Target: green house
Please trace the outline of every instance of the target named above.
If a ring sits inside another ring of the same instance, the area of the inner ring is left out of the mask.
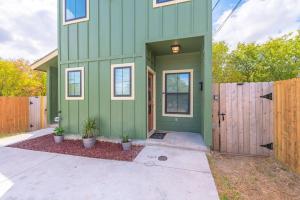
[[[34,69],[46,71],[48,75],[48,116],[50,124],[56,116],[60,116],[60,124],[68,134],[79,135],[82,131],[82,122],[88,118],[96,118],[99,135],[109,138],[119,138],[125,134],[135,139],[145,139],[155,130],[198,133],[203,135],[206,145],[210,146],[212,142],[211,111],[211,84],[212,80],[211,63],[212,30],[211,11],[212,4],[211,0],[58,0],[58,49],[45,56],[32,65]]]

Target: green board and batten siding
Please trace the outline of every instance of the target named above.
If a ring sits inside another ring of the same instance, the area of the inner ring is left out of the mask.
[[[210,17],[211,7],[211,0],[192,0],[188,2],[153,9],[152,0],[90,0],[90,21],[74,24],[64,26],[62,22],[62,1],[58,0],[59,4],[58,22],[59,42],[59,108],[61,112],[62,119],[61,124],[67,131],[73,134],[79,134],[82,129],[82,122],[89,117],[96,118],[101,135],[108,137],[119,137],[123,134],[128,134],[134,138],[145,138],[147,130],[146,91],[146,43],[151,42],[199,36],[204,36],[210,44],[206,44],[209,51],[211,48],[211,21]],[[110,70],[111,64],[124,63],[130,63],[135,62],[135,101],[111,101],[110,84]],[[85,67],[85,99],[82,101],[66,101],[64,87],[65,82],[64,77],[65,68],[83,66]],[[212,52],[207,52],[206,56],[208,61],[204,64],[209,64]],[[210,76],[210,68],[205,73]],[[208,137],[207,144],[212,143]]]

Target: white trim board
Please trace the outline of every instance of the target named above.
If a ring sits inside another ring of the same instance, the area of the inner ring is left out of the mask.
[[[135,98],[135,64],[133,63],[126,63],[122,64],[112,64],[111,67],[111,100],[134,100]],[[131,96],[127,97],[115,97],[114,94],[114,68],[118,68],[123,67],[131,67]]]
[[[185,69],[181,70],[165,70],[163,71],[162,84],[162,116],[167,117],[181,117],[192,118],[193,116],[193,69]],[[190,114],[166,114],[165,111],[165,74],[170,73],[186,73],[184,72],[189,72],[191,76],[190,79]]]
[[[84,100],[84,80],[85,82],[84,75],[85,77],[84,72],[84,67],[75,67],[73,68],[66,68],[65,71],[65,100]],[[68,97],[68,72],[71,71],[77,71],[80,70],[81,72],[81,84],[82,82],[81,89],[81,97]]]
[[[157,8],[159,7],[171,5],[190,1],[192,0],[175,0],[167,2],[161,3],[157,3],[157,1],[155,0],[153,0],[153,8]]]
[[[86,0],[86,17],[84,18],[71,20],[66,22],[65,15],[66,17],[65,12],[65,1],[67,0],[61,0],[63,1],[62,5],[63,3],[62,7],[63,11],[62,10],[63,18],[62,16],[63,24],[63,25],[67,25],[71,24],[78,23],[86,21],[90,20],[89,19],[90,7],[90,3],[89,1],[91,0]]]

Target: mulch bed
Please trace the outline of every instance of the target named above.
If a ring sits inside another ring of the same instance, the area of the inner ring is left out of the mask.
[[[97,141],[96,145],[90,149],[86,149],[84,148],[81,140],[66,140],[60,144],[55,144],[52,134],[28,140],[8,146],[11,147],[25,149],[30,150],[47,152],[63,154],[95,158],[114,160],[125,161],[133,161],[139,153],[143,148],[143,146],[132,145],[132,149],[129,151],[123,151],[121,144],[112,143],[108,142]]]

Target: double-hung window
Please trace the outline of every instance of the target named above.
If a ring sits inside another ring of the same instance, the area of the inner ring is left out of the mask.
[[[154,8],[164,6],[175,4],[189,1],[191,0],[153,0],[153,6]]]
[[[132,63],[129,63],[125,64],[120,64],[112,65],[111,70],[111,82],[112,80],[111,87],[111,96],[112,100],[134,100],[134,64]]]
[[[163,79],[164,83],[163,84],[163,116],[186,117],[192,117],[193,113],[193,70],[171,70],[169,71],[164,71],[163,74],[164,78]]]
[[[83,67],[80,67],[76,68],[69,68],[65,69],[65,83],[65,96],[66,100],[83,100],[84,98],[84,69]]]
[[[64,22],[65,26],[67,24],[76,23],[88,20],[89,18],[89,0],[63,0],[63,6]]]

